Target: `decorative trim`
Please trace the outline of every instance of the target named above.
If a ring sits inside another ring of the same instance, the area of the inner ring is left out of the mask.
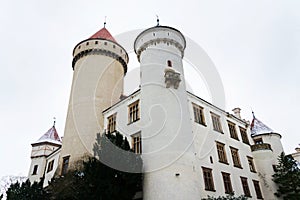
[[[165,76],[164,74],[165,80],[166,88],[170,88],[171,85],[172,87],[173,85],[174,89],[178,89],[179,85],[180,81],[181,83],[180,73],[176,72],[174,71],[176,70],[166,68],[165,71]]]
[[[158,44],[163,42],[164,43],[170,43],[170,45],[173,45],[179,49],[181,53],[181,57],[183,58],[184,54],[184,47],[178,42],[172,39],[166,38],[155,38],[157,39],[150,40],[146,42],[142,45],[140,47],[137,51],[136,53],[137,55],[138,61],[140,61],[140,56],[141,52],[145,50],[151,45],[155,45],[155,43],[159,43]]]
[[[124,75],[126,74],[127,70],[127,64],[125,60],[122,57],[115,53],[111,51],[106,50],[102,49],[94,48],[93,49],[89,49],[82,51],[79,53],[73,58],[72,65],[73,70],[74,70],[75,65],[78,60],[83,57],[90,55],[102,55],[110,57],[117,60],[123,67],[124,71]]]

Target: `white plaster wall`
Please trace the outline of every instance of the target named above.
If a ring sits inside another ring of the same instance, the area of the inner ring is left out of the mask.
[[[188,102],[191,115],[190,116],[190,122],[193,127],[193,132],[195,136],[195,149],[197,156],[197,164],[199,172],[200,185],[199,186],[201,190],[201,198],[207,197],[207,195],[214,196],[216,197],[225,195],[225,191],[221,172],[225,172],[230,174],[233,190],[236,195],[242,195],[244,194],[241,182],[240,177],[246,177],[248,181],[248,185],[253,199],[256,199],[256,195],[252,180],[259,180],[258,174],[250,171],[248,163],[247,156],[253,156],[249,145],[243,143],[240,135],[239,126],[246,128],[246,123],[213,106],[196,98],[192,95],[189,95]],[[212,170],[215,188],[216,191],[206,191],[204,185],[203,175],[201,167],[211,168]],[[204,115],[206,126],[194,122],[192,102],[204,108]],[[220,142],[225,144],[225,148],[227,159],[229,164],[224,164],[219,162],[216,146],[216,141]],[[212,112],[220,116],[220,119],[223,133],[218,132],[213,130],[211,115]],[[230,146],[238,149],[241,164],[241,168],[234,167],[231,153]],[[230,121],[236,124],[236,129],[239,141],[230,137],[229,129],[226,121]],[[213,163],[210,162],[210,156],[213,160]],[[248,136],[250,135],[249,130],[247,128]],[[250,136],[248,140],[251,140]]]
[[[48,186],[49,182],[54,177],[56,170],[58,166],[60,153],[61,151],[59,150],[57,151],[53,154],[51,155],[47,158],[45,166],[46,166],[45,174],[45,178],[43,186],[45,187]],[[48,164],[48,163],[52,161],[53,159],[54,161],[53,169],[49,172],[47,172]]]
[[[31,160],[31,164],[30,167],[28,177],[31,183],[35,182],[39,182],[41,177],[42,177],[45,171],[46,162],[46,158],[45,156],[41,156],[41,157],[32,158]],[[33,171],[35,165],[38,165],[38,167],[36,175],[32,175]]]

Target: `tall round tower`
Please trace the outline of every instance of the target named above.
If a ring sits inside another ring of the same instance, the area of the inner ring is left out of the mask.
[[[117,102],[118,102],[123,92],[123,78],[127,70],[128,56],[124,48],[118,44],[106,28],[104,27],[89,38],[78,43],[73,50],[73,59],[72,66],[74,71],[71,91],[66,122],[61,155],[61,162],[62,172],[67,168],[69,164],[85,155],[93,154],[92,148],[96,138],[96,134],[104,132],[102,111]]]
[[[141,132],[142,140],[144,172],[143,197],[145,200],[176,199],[189,199],[191,200],[200,198],[199,184],[199,176],[195,162],[195,158],[193,146],[193,135],[190,121],[182,60],[186,43],[184,36],[177,30],[170,27],[159,25],[148,29],[139,34],[134,43],[134,48],[140,63],[141,79]]]

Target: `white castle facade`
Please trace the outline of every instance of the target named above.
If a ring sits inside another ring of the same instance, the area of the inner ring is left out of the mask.
[[[123,79],[127,71],[128,56],[126,51],[111,35],[105,27],[88,39],[77,44],[74,49],[72,66],[74,71],[70,99],[63,140],[61,141],[54,126],[36,142],[32,144],[31,165],[29,172],[29,177],[32,182],[44,177],[44,187],[55,174],[62,175],[68,171],[77,160],[87,155],[93,155],[93,146],[95,142],[97,133],[108,133],[113,134],[117,130],[128,138],[135,152],[142,154],[144,167],[143,194],[139,199],[150,200],[181,199],[194,200],[204,198],[208,196],[223,196],[227,194],[244,195],[252,199],[278,199],[274,194],[276,190],[276,186],[272,180],[278,156],[283,150],[280,134],[276,133],[254,117],[251,123],[241,119],[239,107],[231,114],[186,91],[186,86],[182,61],[186,44],[184,36],[177,30],[170,27],[157,25],[144,31],[138,35],[133,45],[140,64],[140,89],[127,96],[123,95]]]

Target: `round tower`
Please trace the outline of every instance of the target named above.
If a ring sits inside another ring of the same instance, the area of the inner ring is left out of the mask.
[[[193,147],[193,137],[189,114],[183,67],[182,61],[186,44],[185,39],[181,32],[171,27],[163,26],[159,25],[148,29],[139,34],[136,39],[134,44],[134,48],[140,63],[141,79],[141,118],[142,154],[144,169],[143,197],[145,200],[176,199],[189,199],[191,200],[200,198],[199,185],[199,176],[195,162],[195,157]]]
[[[253,118],[250,129],[251,129],[251,136],[255,144],[251,145],[251,149],[257,170],[259,172],[259,176],[261,184],[263,195],[265,199],[275,199],[279,198],[274,195],[275,191],[276,193],[277,188],[276,184],[272,181],[273,177],[272,176],[275,172],[275,167],[278,163],[278,157],[283,151],[283,147],[281,141],[281,135],[275,132],[259,120],[253,114]]]
[[[96,140],[96,133],[104,133],[102,111],[119,101],[120,97],[123,93],[123,78],[127,70],[128,57],[127,53],[123,47],[119,45],[106,28],[104,27],[89,38],[78,43],[73,50],[73,57],[72,66],[74,71],[71,91],[63,141],[63,146],[61,156],[61,163],[66,169],[69,164],[86,155],[93,155],[93,145]]]

